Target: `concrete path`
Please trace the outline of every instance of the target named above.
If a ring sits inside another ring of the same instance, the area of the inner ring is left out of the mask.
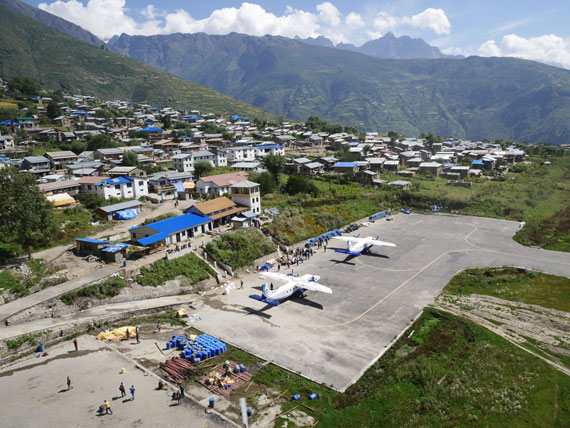
[[[45,289],[38,292],[15,300],[4,305],[0,306],[0,322],[24,310],[53,298],[82,287],[94,282],[100,280],[120,271],[121,268],[116,266],[107,266],[100,269],[96,269],[79,278],[54,286]]]
[[[94,320],[99,320],[111,315],[126,314],[143,310],[148,310],[180,304],[187,304],[197,299],[197,295],[182,295],[178,296],[173,296],[114,304],[98,306],[87,310],[65,315],[57,318],[48,318],[7,326],[0,327],[0,340],[16,337],[27,333],[31,333],[48,329],[53,330],[71,324],[77,324]]]

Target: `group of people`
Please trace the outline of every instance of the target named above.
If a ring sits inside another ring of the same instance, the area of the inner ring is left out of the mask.
[[[104,400],[104,404],[100,406],[99,411],[101,413],[109,414],[113,414],[110,404],[108,400]],[[119,390],[121,394],[121,398],[125,396],[126,396],[126,389],[123,382],[122,381],[119,387]],[[131,401],[135,401],[135,388],[133,384],[130,388],[131,398],[132,396]]]

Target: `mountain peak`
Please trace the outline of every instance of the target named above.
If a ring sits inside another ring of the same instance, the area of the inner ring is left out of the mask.
[[[390,31],[389,31],[382,37],[380,38],[387,39],[397,39],[397,37]]]

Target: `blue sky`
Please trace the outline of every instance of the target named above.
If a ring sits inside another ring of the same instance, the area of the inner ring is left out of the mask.
[[[570,68],[570,32],[567,21],[570,16],[570,2],[559,0],[534,1],[528,0],[433,0],[402,0],[380,1],[339,0],[323,1],[304,0],[272,1],[186,0],[159,1],[151,0],[24,0],[28,3],[80,25],[105,40],[122,33],[147,35],[180,32],[192,33],[201,31],[211,34],[224,34],[234,31],[255,35],[271,34],[292,37],[326,36],[335,43],[344,42],[358,45],[391,31],[398,36],[420,37],[448,53],[490,56],[516,56]]]

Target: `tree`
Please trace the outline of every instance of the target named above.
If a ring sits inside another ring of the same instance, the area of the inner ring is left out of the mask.
[[[314,197],[318,196],[319,191],[316,185],[310,180],[306,176],[294,175],[289,177],[287,182],[285,186],[285,192],[290,195],[295,195],[299,193],[309,194]]]
[[[397,132],[393,131],[389,131],[387,134],[387,135],[391,140],[392,143],[394,143],[398,140],[399,136]]]
[[[198,178],[203,177],[201,176],[206,176],[212,171],[213,167],[210,162],[204,161],[199,161],[194,164],[194,175]]]
[[[112,148],[117,146],[109,136],[104,134],[94,136],[90,136],[86,138],[87,146],[87,150],[94,151],[101,148]]]
[[[41,92],[41,88],[33,79],[29,78],[24,78],[18,77],[13,79],[8,82],[8,90],[15,98],[24,99],[28,99],[33,96],[37,96]]]
[[[16,242],[27,249],[28,256],[31,260],[31,247],[47,240],[55,233],[55,223],[52,204],[48,201],[36,185],[34,175],[25,173],[20,173],[14,166],[0,169],[0,214],[0,234],[3,240]]]
[[[71,144],[71,151],[78,155],[84,151],[88,150],[87,149],[87,144],[86,142],[78,141],[73,141]]]
[[[59,105],[58,104],[58,103],[53,100],[49,102],[47,106],[46,111],[47,116],[51,119],[55,119],[55,118],[63,115],[63,111]]]
[[[249,180],[259,184],[260,186],[260,190],[263,195],[274,192],[277,186],[276,182],[272,174],[266,171],[261,173],[250,173],[248,177]]]
[[[170,127],[171,123],[171,116],[169,115],[163,115],[161,119],[161,123],[162,123],[164,129],[168,129]]]
[[[128,151],[124,152],[122,160],[122,165],[127,166],[137,166],[138,160],[138,155],[132,151],[128,150]]]
[[[267,169],[270,174],[274,177],[275,182],[279,185],[279,175],[283,169],[284,163],[284,157],[277,155],[267,155],[263,160],[264,165]]]

